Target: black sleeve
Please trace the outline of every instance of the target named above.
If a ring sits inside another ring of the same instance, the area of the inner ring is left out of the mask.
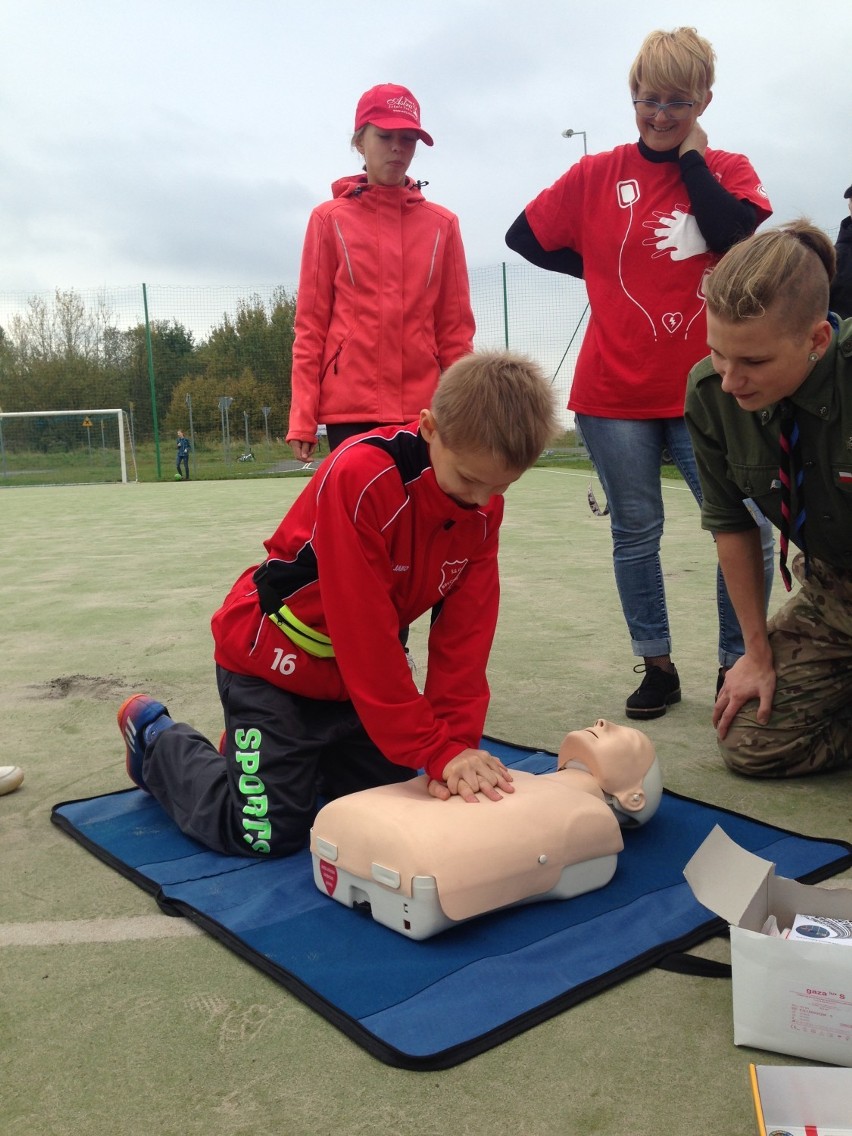
[[[567,248],[550,251],[544,249],[534,234],[523,211],[508,229],[505,239],[507,246],[530,262],[540,267],[579,278],[583,278],[583,259],[574,249]]]
[[[846,216],[841,223],[837,241],[835,247],[837,262],[836,274],[831,286],[829,307],[843,319],[852,317],[852,218]]]
[[[712,252],[722,254],[739,241],[751,235],[756,230],[758,218],[755,206],[751,203],[737,198],[726,190],[709,170],[703,157],[696,150],[690,150],[679,159],[681,175],[689,195],[694,216],[705,241]]]

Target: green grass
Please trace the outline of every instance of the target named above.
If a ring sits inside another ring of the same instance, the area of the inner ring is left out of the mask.
[[[6,449],[0,467],[0,487],[48,485],[101,484],[121,481],[119,450],[80,447],[69,451],[44,452]],[[268,446],[264,445],[254,451],[254,461],[242,462],[238,460],[243,451],[232,447],[227,457],[222,448],[201,448],[192,455],[190,467],[191,478],[201,480],[252,480],[265,477],[303,477],[307,472],[295,462],[289,446]],[[160,447],[159,476],[156,449],[153,442],[137,446],[134,456],[129,447],[125,453],[128,481],[154,482],[175,480],[176,466],[173,448]]]
[[[243,462],[238,461],[245,449],[232,445],[227,455],[221,445],[217,447],[198,447],[190,457],[190,477],[199,480],[253,480],[261,477],[304,476],[306,471],[299,468],[284,468],[296,464],[290,446],[285,444],[272,444],[268,447],[265,442],[251,450],[255,460]],[[160,477],[157,476],[156,450],[152,442],[137,447],[136,456],[139,480],[147,482],[159,480],[166,481],[173,480],[176,471],[175,450],[171,444],[160,445]]]
[[[118,450],[81,447],[71,451],[44,454],[36,451],[6,451],[0,473],[0,487],[102,483],[121,480]],[[201,481],[256,480],[262,478],[302,478],[311,471],[295,462],[289,445],[263,442],[253,449],[254,461],[240,462],[244,447],[232,445],[227,454],[221,445],[200,444],[190,457],[190,478]],[[154,443],[149,442],[136,446],[135,465],[129,447],[126,455],[128,479],[143,482],[174,481],[176,470],[174,448],[170,441],[160,443],[159,464]],[[569,431],[554,441],[537,462],[537,467],[591,471],[593,466],[584,447],[578,443],[574,431]],[[662,477],[677,481],[683,479],[674,465],[662,465]],[[327,455],[327,450],[321,448],[320,457]]]
[[[22,485],[100,483],[113,480],[120,480],[120,462],[118,451],[80,448],[69,452],[10,451],[6,448],[0,468],[0,486]]]
[[[2,928],[21,933],[23,945],[5,945],[0,1030],[0,1131],[9,1136],[38,1132],[58,1136],[243,1136],[265,1131],[280,1136],[553,1136],[646,1136],[711,1131],[731,1136],[754,1131],[747,1063],[803,1064],[796,1059],[733,1046],[730,983],[648,970],[456,1068],[418,1074],[382,1065],[294,996],[205,934],[177,937],[151,896],[112,870],[49,823],[52,804],[128,788],[115,710],[130,693],[144,689],[163,698],[173,713],[216,739],[222,729],[208,621],[239,573],[265,555],[262,545],[302,486],[262,476],[249,485],[232,481],[38,488],[2,498],[3,555],[0,559],[0,762],[24,767],[24,786],[0,800]],[[490,663],[489,734],[555,750],[567,732],[602,717],[623,723],[624,698],[638,681],[612,575],[610,525],[587,508],[587,471],[551,467],[532,470],[509,490],[500,542],[502,605]],[[849,837],[852,785],[848,771],[776,784],[733,777],[720,762],[710,721],[716,671],[715,550],[686,485],[666,481],[663,567],[684,701],[645,727],[656,746],[666,788],[814,836]],[[413,624],[411,641],[421,682],[427,675],[428,614]],[[501,999],[514,978],[488,972],[482,982],[482,999]],[[727,961],[729,946],[721,939],[702,945],[699,954]],[[134,926],[163,923],[154,939],[134,938]]]

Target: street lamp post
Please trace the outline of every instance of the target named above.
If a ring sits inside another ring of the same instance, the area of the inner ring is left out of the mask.
[[[575,136],[582,136],[583,141],[584,155],[588,155],[587,146],[586,132],[572,129],[567,129],[562,132],[562,137],[569,139]]]

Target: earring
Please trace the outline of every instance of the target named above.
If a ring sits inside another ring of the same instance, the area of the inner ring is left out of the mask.
[[[819,355],[815,352],[811,352],[808,356],[808,360],[813,363],[817,362],[819,359]]]

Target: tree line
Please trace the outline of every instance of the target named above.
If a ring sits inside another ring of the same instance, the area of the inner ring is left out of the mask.
[[[105,300],[88,307],[76,291],[57,289],[51,304],[39,296],[29,297],[25,312],[12,316],[5,328],[0,327],[0,407],[4,412],[118,407],[132,412],[135,439],[141,442],[153,438],[154,416],[149,369],[149,335],[158,427],[161,434],[187,428],[190,402],[196,440],[213,442],[220,430],[220,397],[232,397],[231,415],[248,413],[255,432],[264,424],[263,407],[269,407],[269,431],[284,435],[289,415],[295,299],[282,288],[276,289],[267,303],[255,294],[238,302],[235,314],[225,313],[206,338],[196,343],[192,332],[176,320],[157,320],[120,331]]]

